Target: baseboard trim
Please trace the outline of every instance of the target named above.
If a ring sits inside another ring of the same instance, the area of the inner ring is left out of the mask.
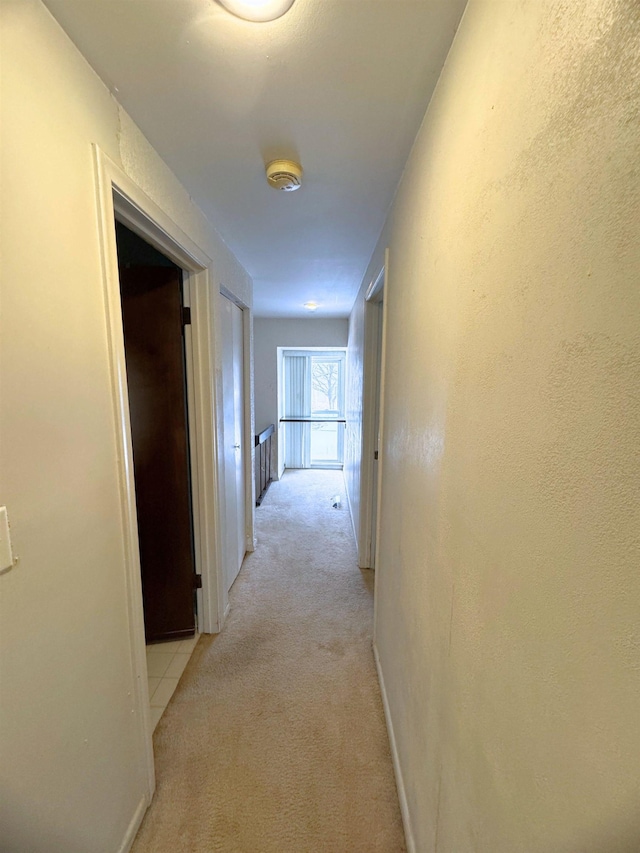
[[[405,839],[408,853],[416,853],[416,849],[407,798],[391,715],[381,663],[377,647],[374,641],[373,649],[380,687],[394,770],[402,819],[405,835]]]
[[[359,546],[354,515],[352,509],[351,502],[351,498],[348,487],[346,477],[344,473],[344,467],[343,470],[343,482],[349,513],[351,520],[352,524],[352,528],[357,551],[359,556]]]
[[[141,824],[149,804],[145,796],[140,801],[135,811],[132,819],[126,832],[122,843],[118,850],[118,853],[129,853]]]

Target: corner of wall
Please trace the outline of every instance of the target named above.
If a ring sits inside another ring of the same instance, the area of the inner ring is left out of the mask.
[[[393,765],[407,849],[407,853],[416,853],[416,847],[412,825],[412,821],[407,796],[400,758],[397,746],[395,733],[382,665],[376,642],[374,637],[373,650],[379,682]]]

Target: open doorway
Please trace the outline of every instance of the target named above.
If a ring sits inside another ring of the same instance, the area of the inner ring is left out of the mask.
[[[372,406],[373,430],[373,450],[371,462],[371,494],[369,548],[369,566],[375,569],[378,505],[378,492],[380,452],[381,384],[382,372],[383,292],[382,288],[373,300],[367,303],[366,313],[369,326],[371,344],[373,349],[371,367],[373,371]]]
[[[364,368],[363,387],[363,432],[361,478],[360,525],[359,538],[359,564],[361,568],[375,568],[379,522],[381,487],[381,460],[383,425],[384,399],[385,301],[385,282],[388,259],[385,252],[385,264],[370,284],[365,296]]]
[[[133,724],[137,730],[147,783],[146,804],[150,803],[155,787],[152,733],[158,716],[150,701],[154,675],[150,670],[145,639],[134,470],[115,220],[122,223],[181,269],[184,301],[191,309],[191,325],[184,328],[187,358],[187,385],[189,405],[189,443],[192,465],[191,469],[196,570],[202,578],[202,589],[197,589],[198,631],[217,634],[224,622],[228,602],[222,570],[221,533],[217,444],[216,399],[220,391],[211,378],[217,364],[213,323],[216,313],[212,298],[211,257],[160,207],[112,161],[98,147],[94,146],[98,211],[108,347],[113,399],[113,431],[120,489],[120,504],[123,538],[123,580],[126,588],[131,659],[131,696]],[[177,645],[192,643],[193,639],[175,641]],[[252,518],[247,523],[252,534]]]
[[[199,585],[195,570],[184,329],[190,318],[183,304],[183,277],[181,268],[121,223],[116,222],[116,233],[133,457],[145,634],[146,644],[183,639],[194,635],[196,628],[196,610],[195,591]]]

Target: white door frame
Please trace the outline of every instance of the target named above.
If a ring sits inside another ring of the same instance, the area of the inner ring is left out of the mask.
[[[374,470],[374,455],[378,438],[376,434],[376,404],[378,400],[378,357],[380,361],[379,425],[380,446],[382,442],[384,391],[384,375],[386,328],[386,301],[384,297],[388,265],[388,250],[385,250],[385,263],[370,283],[365,295],[364,321],[363,418],[361,480],[359,532],[359,565],[363,568],[375,568],[373,555],[377,550],[382,473],[382,461],[379,457],[376,493],[374,496],[375,475]],[[382,335],[379,336],[379,309],[378,304],[382,299]],[[376,515],[376,521],[374,526],[374,507]],[[378,356],[379,344],[382,350]]]
[[[117,447],[124,546],[124,561],[129,617],[130,644],[136,689],[133,702],[146,761],[149,803],[155,788],[155,778],[147,677],[145,641],[132,448],[115,224],[116,218],[168,257],[184,270],[185,293],[190,299],[192,326],[186,336],[188,401],[196,571],[202,576],[202,589],[198,595],[198,630],[214,634],[222,629],[227,599],[222,572],[218,489],[215,373],[215,352],[211,324],[212,312],[209,269],[213,261],[95,144],[94,157],[98,202],[98,215],[112,388],[115,432]]]

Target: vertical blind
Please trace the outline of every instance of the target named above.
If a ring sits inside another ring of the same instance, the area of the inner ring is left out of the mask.
[[[284,359],[285,386],[284,417],[311,417],[311,360],[309,356],[285,354]],[[285,423],[285,467],[290,468],[310,468],[310,423]]]

